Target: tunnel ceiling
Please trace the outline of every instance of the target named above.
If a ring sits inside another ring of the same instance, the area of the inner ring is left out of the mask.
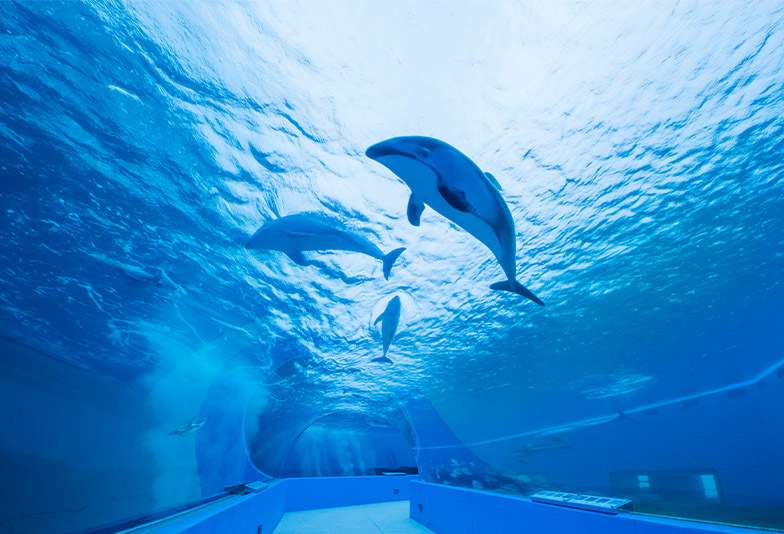
[[[51,30],[52,48],[41,49],[37,34],[13,36],[15,84],[4,84],[14,135],[5,134],[0,290],[0,324],[4,333],[78,365],[134,381],[169,368],[195,366],[208,372],[247,366],[264,372],[271,407],[279,396],[311,407],[316,416],[341,403],[361,409],[386,399],[427,398],[463,440],[477,440],[616,411],[744,380],[782,358],[781,287],[784,199],[781,193],[781,104],[769,105],[781,82],[781,35],[768,27],[766,13],[733,3],[723,19],[708,19],[705,6],[622,6],[610,12],[588,3],[565,9],[558,3],[484,8],[479,2],[459,12],[410,1],[372,10],[372,4],[227,5],[216,18],[209,3],[133,1],[31,11],[21,6],[17,14]],[[497,177],[516,225],[519,279],[547,303],[543,308],[488,286],[504,277],[496,261],[474,238],[428,208],[418,228],[406,221],[407,187],[392,173],[363,155],[367,146],[389,137],[415,134],[445,139]],[[349,223],[384,251],[407,247],[385,282],[379,261],[350,252],[314,255],[315,265],[299,266],[281,252],[248,251],[243,245],[267,220],[303,211],[325,212]],[[403,295],[402,324],[388,354],[394,365],[378,364],[382,341],[373,321],[389,297]],[[41,87],[24,85],[42,67],[53,73]],[[737,116],[736,100],[749,102],[747,114]]]

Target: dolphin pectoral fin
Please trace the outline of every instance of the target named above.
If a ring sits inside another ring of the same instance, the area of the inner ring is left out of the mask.
[[[491,183],[497,190],[501,191],[502,189],[501,185],[500,184],[497,180],[492,174],[488,172],[484,172],[484,174]]]
[[[491,284],[490,289],[497,290],[507,291],[519,294],[540,305],[540,306],[544,306],[544,302],[542,301],[528,289],[518,282],[511,280],[505,280]]]
[[[412,192],[407,207],[407,213],[408,221],[414,226],[419,226],[420,224],[421,215],[425,207],[424,203],[418,200]]]
[[[382,258],[383,265],[383,269],[384,277],[388,280],[391,273],[391,269],[397,259],[404,250],[405,252],[405,246],[391,251]]]
[[[451,206],[459,211],[466,213],[471,213],[473,209],[466,197],[465,192],[459,189],[451,187],[445,184],[439,183],[438,186],[438,190],[441,195]]]
[[[285,254],[293,261],[297,264],[301,266],[306,266],[310,265],[310,264],[301,251],[286,251]]]
[[[370,361],[378,363],[392,364],[393,362],[391,359],[386,356],[385,356],[374,358]]]
[[[383,311],[375,320],[373,324],[375,325],[380,321],[383,319],[384,313]]]

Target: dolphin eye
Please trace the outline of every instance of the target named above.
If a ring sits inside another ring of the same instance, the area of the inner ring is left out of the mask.
[[[421,146],[417,148],[417,152],[419,156],[423,159],[426,159],[430,154],[430,150],[427,148]]]

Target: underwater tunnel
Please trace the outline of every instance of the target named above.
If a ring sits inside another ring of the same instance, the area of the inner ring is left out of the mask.
[[[527,533],[784,533],[784,157],[784,3],[621,2],[535,1],[271,2],[114,0],[4,0],[0,10],[0,533]]]

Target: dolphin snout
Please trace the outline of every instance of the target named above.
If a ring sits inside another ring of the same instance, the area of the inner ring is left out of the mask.
[[[387,140],[375,144],[369,147],[366,151],[366,156],[372,159],[377,160],[382,157],[394,155],[400,156],[413,157],[413,155],[407,151],[398,143],[394,142],[394,140]]]
[[[383,142],[372,145],[365,151],[366,156],[374,160],[389,154],[389,148],[386,142]]]
[[[266,232],[263,232],[264,228],[263,227],[258,230],[249,238],[245,244],[245,249],[264,248],[264,240]]]

